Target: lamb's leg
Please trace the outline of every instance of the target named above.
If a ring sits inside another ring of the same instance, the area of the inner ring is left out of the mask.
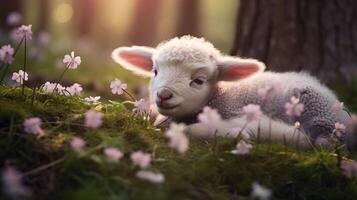
[[[318,90],[311,87],[305,87],[307,88],[297,89],[294,91],[294,95],[299,97],[301,102],[304,104],[304,111],[301,116],[297,120],[301,123],[304,130],[314,142],[320,143],[329,139],[332,135],[334,128],[335,123],[337,122],[345,124],[349,117],[347,113],[343,110],[336,113],[332,111],[332,107],[335,103],[339,101],[333,96],[327,96]],[[331,144],[327,145],[330,146]],[[319,139],[319,141],[316,140]]]
[[[335,126],[334,128],[334,123],[329,120],[329,119],[318,117],[315,118],[305,125],[306,126],[306,131],[310,131],[317,138],[313,138],[314,144],[317,146],[322,146],[326,148],[333,148],[333,143],[331,143],[331,139]],[[349,127],[344,133],[342,137],[342,139],[345,143],[346,144],[346,148],[351,151],[356,151],[357,145],[357,132],[355,132]],[[342,123],[346,123],[342,120],[341,119]],[[348,122],[346,125],[349,126]]]
[[[297,147],[301,149],[307,149],[311,148],[310,142],[307,136],[302,132],[298,130],[293,126],[287,124],[280,121],[268,119],[270,118],[266,116],[263,116],[260,121],[253,122],[246,124],[245,118],[234,118],[228,121],[223,122],[218,126],[217,130],[212,130],[206,125],[200,123],[196,123],[188,126],[188,130],[189,134],[197,137],[212,138],[218,136],[237,137],[229,133],[232,128],[241,127],[246,127],[245,129],[254,134],[255,137],[257,137],[259,131],[259,136],[260,140],[264,141],[268,141],[280,143],[284,144],[285,143],[294,147]]]
[[[314,140],[319,137],[330,137],[333,132],[335,122],[331,119],[327,118],[328,117],[317,116],[306,122],[302,124],[302,126],[306,133]]]

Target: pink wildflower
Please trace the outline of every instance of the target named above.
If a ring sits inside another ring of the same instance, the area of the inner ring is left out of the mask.
[[[118,94],[119,95],[123,94],[124,91],[123,90],[127,89],[127,84],[123,83],[118,79],[117,78],[115,79],[112,81],[111,80],[110,87],[112,89],[112,93],[114,94]]]
[[[250,134],[245,130],[239,127],[234,127],[236,128],[232,128],[229,133],[230,136],[236,136],[234,137],[240,136],[245,140],[249,140],[250,138]]]
[[[259,105],[251,104],[248,105],[243,107],[243,109],[242,109],[245,115],[245,118],[248,123],[256,120],[259,120],[262,115],[262,112]]]
[[[86,127],[95,129],[101,126],[102,125],[102,121],[103,115],[102,113],[94,110],[90,110],[85,113],[85,125]]]
[[[304,104],[298,102],[300,101],[300,100],[294,96],[292,96],[290,101],[285,104],[286,113],[288,116],[292,116],[292,117],[296,116],[297,117],[301,115],[304,110]]]
[[[124,154],[119,150],[118,149],[113,147],[108,147],[110,148],[105,148],[104,153],[106,156],[109,162],[117,162],[122,158]]]
[[[12,80],[16,81],[16,82],[21,84],[22,85],[24,81],[27,81],[28,79],[28,73],[23,71],[24,70],[19,70],[18,72],[14,72],[12,75]]]
[[[140,170],[142,171],[137,172],[136,176],[141,179],[144,180],[150,181],[151,182],[155,184],[159,184],[163,182],[165,178],[164,178],[163,174],[159,173],[149,172],[151,171],[146,171]]]
[[[66,92],[66,88],[61,85],[62,84],[57,84],[57,88],[56,85],[56,83],[52,83],[47,81],[43,86],[42,89],[45,93],[53,93],[53,92],[56,86],[56,88],[55,92],[57,92],[59,94],[65,94],[69,92]]]
[[[345,133],[346,127],[344,124],[338,122],[336,123],[335,124],[335,128],[333,132],[336,137],[338,138],[342,138],[344,131]]]
[[[45,133],[40,127],[42,123],[41,119],[36,117],[32,117],[32,118],[25,119],[24,124],[23,122],[25,132],[34,134],[38,136],[39,137],[41,137],[45,135]]]
[[[16,33],[17,37],[23,39],[21,38],[25,38],[27,40],[31,40],[32,38],[32,25],[23,25],[21,26],[17,29],[15,33]]]
[[[66,91],[69,92],[70,95],[73,96],[80,96],[81,94],[81,92],[83,89],[80,84],[76,83],[75,83],[71,86],[66,88]]]
[[[13,26],[17,25],[21,22],[22,18],[21,14],[17,12],[12,12],[8,15],[7,15],[6,19],[6,23],[11,26]]]
[[[251,148],[252,148],[252,145],[247,143],[243,140],[240,140],[238,144],[236,145],[236,149],[231,151],[232,154],[242,155],[247,154],[249,153]]]
[[[1,47],[0,52],[0,61],[1,61],[6,64],[10,64],[12,63],[14,59],[13,57],[14,53],[14,49],[9,45],[5,45]]]
[[[189,141],[187,137],[184,132],[186,128],[187,127],[183,124],[170,123],[170,127],[166,133],[166,137],[169,138],[169,147],[173,148],[174,149],[179,153],[181,154],[185,153],[188,149]]]
[[[56,85],[56,83],[52,83],[47,81],[43,86],[42,88],[44,92],[48,93],[52,93]]]
[[[63,63],[65,63],[68,68],[71,69],[76,69],[81,63],[81,58],[80,56],[76,56],[75,57],[74,52],[73,50],[69,56],[69,54],[64,56]]]
[[[142,168],[146,168],[150,166],[151,160],[151,155],[147,153],[145,153],[141,151],[137,151],[131,154],[131,159],[135,165],[137,165],[141,167]]]
[[[9,195],[14,197],[25,196],[30,196],[31,194],[31,192],[29,188],[23,185],[22,180],[22,174],[18,171],[12,167],[7,167],[3,170],[2,175],[2,179],[4,187],[5,192]]]
[[[134,112],[135,112],[140,115],[144,115],[148,113],[149,113],[150,109],[150,103],[147,101],[143,99],[141,99],[139,100],[134,102],[134,106],[135,106]]]
[[[217,130],[218,126],[219,127],[223,120],[222,120],[221,116],[216,109],[213,109],[207,106],[205,107],[204,107],[202,112],[198,115],[199,122],[203,124],[209,128],[209,129],[213,130]]]
[[[73,137],[73,138],[70,143],[71,146],[74,151],[78,152],[82,151],[83,148],[86,144],[86,142],[82,139],[78,137]]]

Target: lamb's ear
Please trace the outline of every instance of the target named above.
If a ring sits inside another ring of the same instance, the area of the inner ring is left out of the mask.
[[[141,46],[133,46],[131,47],[120,47],[116,49],[112,52],[112,58],[124,68],[134,72],[134,73],[145,76],[152,76],[152,72],[153,65],[152,56],[155,51],[155,49],[153,48]]]
[[[234,81],[240,79],[245,78],[254,74],[264,71],[265,67],[265,65],[261,62],[257,60],[253,59],[244,59],[235,57],[225,56],[218,60],[217,67],[218,65],[219,75],[218,80],[223,81]]]

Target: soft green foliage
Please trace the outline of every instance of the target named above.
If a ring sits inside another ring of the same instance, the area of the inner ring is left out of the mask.
[[[94,106],[87,105],[81,98],[46,94],[36,92],[34,97],[30,89],[25,90],[26,98],[21,96],[21,89],[0,86],[0,157],[2,161],[1,166],[10,165],[25,173],[24,182],[33,189],[36,199],[161,199],[249,199],[252,182],[258,182],[273,190],[273,199],[357,199],[357,179],[348,179],[342,175],[335,155],[326,151],[308,152],[298,151],[282,145],[272,144],[255,144],[251,154],[243,156],[234,155],[229,153],[236,145],[236,140],[231,138],[216,138],[211,141],[207,141],[191,138],[189,151],[181,156],[169,148],[163,132],[150,125],[142,119],[133,115],[131,111],[130,104],[115,102],[104,103]],[[135,175],[138,170],[131,162],[129,157],[130,153],[137,150],[141,150],[151,153],[154,160],[150,171],[161,172],[166,176],[163,184],[157,185],[137,179]],[[44,121],[43,127],[47,134],[44,138],[37,139],[34,135],[24,133],[22,125],[23,120],[28,117],[39,117]],[[104,112],[104,123],[102,127],[96,130],[90,130],[84,127],[83,113],[92,108]],[[118,163],[108,163],[103,153],[104,147],[116,147],[125,152],[125,157]],[[87,145],[82,153],[75,153],[70,149],[69,142],[73,136],[79,136],[87,141]],[[54,164],[46,168],[40,168],[50,163]]]

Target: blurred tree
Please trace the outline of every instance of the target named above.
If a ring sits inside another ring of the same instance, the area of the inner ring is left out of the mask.
[[[45,0],[40,0],[39,3],[39,27],[38,27],[40,31],[47,30],[48,30],[49,20],[49,2],[51,1]]]
[[[347,81],[351,74],[356,74],[357,64],[357,1],[353,0],[341,0],[337,1],[321,0],[312,1],[306,0],[293,0],[289,1],[281,0],[241,0],[237,15],[237,21],[234,45],[231,51],[232,55],[238,55],[246,57],[253,57],[265,62],[269,69],[277,71],[298,70],[307,70],[325,81],[330,82],[333,80],[342,80]]]
[[[82,37],[83,36],[88,36],[91,32],[92,25],[93,25],[96,14],[95,9],[96,11],[97,3],[100,1],[94,0],[77,0],[73,2],[75,7],[74,10],[77,12],[74,12],[74,18],[76,22],[76,28],[78,36]]]
[[[199,36],[199,1],[197,0],[180,0],[179,3],[178,25],[177,28],[177,36],[180,36],[188,34],[196,36]]]
[[[21,13],[21,1],[19,0],[1,0],[0,5],[0,28],[3,30],[9,30],[11,27],[7,24],[6,19],[9,13],[13,12],[17,12]]]
[[[155,39],[157,30],[158,23],[158,19],[160,0],[136,0],[135,4],[134,17],[129,35],[130,42],[134,44],[141,45],[152,45],[156,43]]]

